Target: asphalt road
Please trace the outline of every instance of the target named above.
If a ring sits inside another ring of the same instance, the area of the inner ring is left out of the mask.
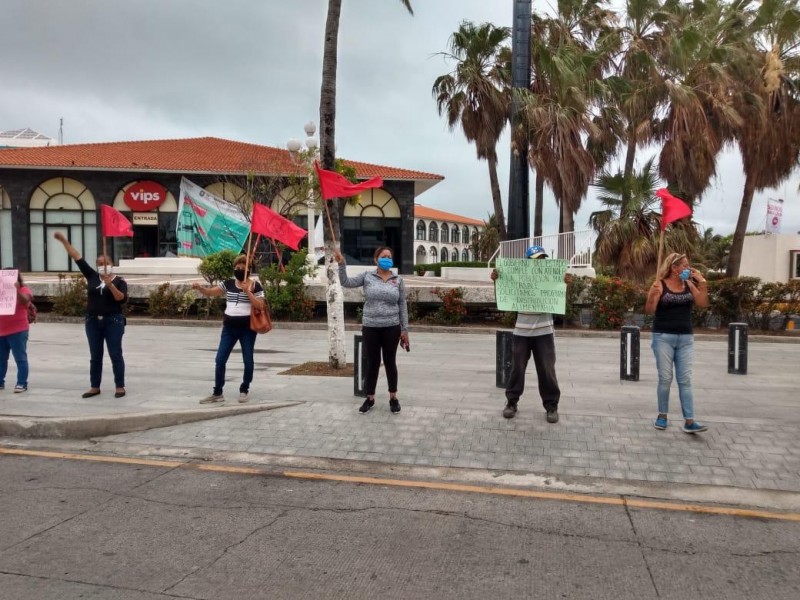
[[[792,599],[800,598],[800,522],[564,501],[556,501],[454,491],[296,479],[252,473],[201,470],[216,465],[128,464],[3,455],[0,459],[0,592],[1,600],[96,599],[153,600],[163,598],[222,599],[295,598],[525,598],[648,599],[653,598]]]

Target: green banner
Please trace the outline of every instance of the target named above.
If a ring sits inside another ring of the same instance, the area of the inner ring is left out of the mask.
[[[566,305],[566,284],[564,280],[568,264],[567,260],[531,259],[510,259],[498,258],[496,265],[499,276],[496,282],[496,300],[498,310],[520,312],[565,314]]]
[[[250,230],[250,223],[238,207],[206,191],[185,178],[181,180],[177,225],[178,255],[202,258],[209,254],[223,250],[231,250],[240,253]]]

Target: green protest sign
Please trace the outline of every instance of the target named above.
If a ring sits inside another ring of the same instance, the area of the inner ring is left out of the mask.
[[[564,280],[569,261],[563,260],[533,259],[511,259],[497,258],[496,268],[500,276],[496,281],[496,300],[498,310],[507,311],[564,314],[566,306],[566,284]]]

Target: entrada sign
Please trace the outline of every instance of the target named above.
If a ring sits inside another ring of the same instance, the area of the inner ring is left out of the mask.
[[[132,211],[143,212],[155,210],[165,202],[167,195],[167,190],[159,183],[145,180],[136,182],[128,187],[124,194],[124,202]]]

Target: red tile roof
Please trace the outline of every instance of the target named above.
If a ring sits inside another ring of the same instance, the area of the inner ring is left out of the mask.
[[[419,204],[415,204],[414,211],[415,218],[442,221],[455,222],[461,224],[480,226],[486,226],[483,221],[470,218],[427,207]]]
[[[59,168],[89,170],[120,170],[214,174],[231,174],[249,172],[264,175],[284,175],[297,173],[297,168],[291,161],[288,151],[277,148],[210,137],[201,138],[116,142],[66,145],[40,148],[12,148],[0,150],[0,168]],[[433,184],[444,179],[441,175],[346,160],[346,164],[354,167],[359,178],[382,177],[388,180],[400,180],[429,181]]]

